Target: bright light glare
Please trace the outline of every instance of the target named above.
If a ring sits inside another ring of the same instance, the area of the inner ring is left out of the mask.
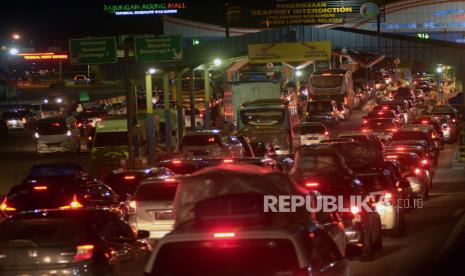
[[[20,51],[16,48],[10,48],[9,50],[9,54],[12,55],[17,55],[19,52]]]
[[[148,72],[151,74],[155,74],[156,73],[156,69],[154,68],[149,68]]]
[[[11,38],[15,40],[19,40],[21,37],[19,34],[15,33],[13,33],[11,37]]]
[[[215,58],[213,62],[215,66],[220,66],[222,64],[222,60],[218,58]]]
[[[303,74],[301,70],[296,70],[295,75],[298,77],[302,76],[302,74]]]
[[[438,72],[436,73],[442,73],[442,67],[437,67],[436,71]]]

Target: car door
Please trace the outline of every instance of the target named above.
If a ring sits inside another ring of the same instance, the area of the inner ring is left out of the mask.
[[[123,276],[142,275],[145,263],[149,254],[148,247],[143,243],[137,240],[135,235],[130,226],[121,220],[115,215],[107,215],[96,220],[95,229],[97,233],[103,240],[107,242],[111,249],[111,262],[114,267],[114,272],[116,275]]]

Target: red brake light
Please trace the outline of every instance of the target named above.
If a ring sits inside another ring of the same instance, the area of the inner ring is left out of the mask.
[[[33,189],[36,191],[44,191],[48,189],[48,187],[46,186],[35,186]]]
[[[129,207],[135,209],[137,205],[136,201],[130,201],[129,203]]]
[[[181,160],[173,160],[172,163],[176,165],[177,165],[181,164]]]
[[[322,76],[330,76],[333,74],[329,73],[323,73]]]
[[[396,128],[391,128],[386,130],[393,132],[397,132],[399,130]]]
[[[389,159],[394,159],[398,158],[398,155],[387,155],[386,158]]]
[[[309,182],[305,183],[305,186],[308,187],[315,187],[319,186],[319,183],[317,182]]]
[[[351,206],[350,209],[351,213],[355,215],[359,213],[360,213],[360,208],[356,206]]]
[[[454,122],[455,124],[456,120],[455,117],[454,119],[453,117],[452,122]]]
[[[92,136],[88,136],[88,140],[91,141],[92,141]]]
[[[382,108],[383,110],[387,110],[388,108],[388,106],[383,106]]]
[[[168,182],[171,183],[176,182],[176,179],[172,178],[166,178],[165,177],[164,182]]]
[[[5,197],[3,201],[0,205],[0,210],[3,211],[14,211],[17,209],[10,206],[8,206],[7,201],[7,197]]]
[[[94,246],[95,245],[87,244],[85,245],[80,245],[76,247],[76,253],[73,258],[72,261],[72,262],[76,262],[80,261],[87,260],[91,259],[92,257]]]
[[[421,124],[428,124],[429,123],[428,120],[423,120],[422,119]]]
[[[415,174],[417,175],[421,175],[422,172],[420,168],[416,168],[414,171]]]
[[[208,137],[208,142],[214,142],[215,140],[215,138],[214,137],[210,137],[209,139]]]
[[[325,130],[324,135],[329,135],[329,133],[330,132],[326,131]]]
[[[362,132],[368,132],[368,129],[362,129]]]
[[[225,159],[224,158],[223,163],[233,163],[233,160],[231,159]]]
[[[233,238],[235,237],[235,233],[233,232],[221,232],[217,233],[214,233],[213,236],[215,238]]]
[[[376,114],[380,115],[383,115],[383,112],[379,112]]]
[[[426,165],[430,162],[429,161],[428,159],[425,159],[421,160],[421,162],[422,165]]]
[[[396,149],[400,151],[406,150],[405,149],[405,147],[397,147]]]
[[[58,127],[60,126],[60,123],[56,122],[52,122],[54,123],[50,123],[51,126]]]
[[[368,123],[368,120],[364,119],[363,121],[363,125],[364,124]]]
[[[124,175],[124,180],[134,180],[136,178],[135,175],[126,175],[125,177]]]

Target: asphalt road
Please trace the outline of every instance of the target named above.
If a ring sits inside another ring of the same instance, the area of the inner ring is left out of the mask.
[[[383,249],[377,253],[374,261],[364,262],[355,259],[349,261],[353,275],[431,275],[433,271],[437,271],[436,275],[441,275],[444,270],[460,263],[463,258],[463,250],[465,243],[465,170],[459,167],[451,167],[456,145],[447,145],[440,155],[440,167],[435,178],[430,198],[424,202],[424,206],[408,214],[406,218],[407,230],[403,237],[394,237],[386,233],[383,242]],[[0,139],[0,195],[6,193],[12,185],[19,183],[27,172],[31,165],[45,162],[68,161],[86,163],[89,159],[87,153],[82,153],[78,156],[65,154],[46,156],[41,158],[35,154],[35,146],[31,131],[14,131],[9,138]],[[363,115],[362,111],[355,111],[350,120],[330,128],[331,136],[335,137],[339,132],[358,129]]]

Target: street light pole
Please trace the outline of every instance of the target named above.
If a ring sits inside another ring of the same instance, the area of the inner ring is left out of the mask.
[[[146,113],[147,143],[148,161],[147,159],[149,165],[154,165],[156,161],[156,157],[154,129],[153,105],[152,98],[152,76],[155,72],[155,69],[151,68],[148,72],[147,71],[145,76],[146,88]]]
[[[204,98],[205,113],[204,124],[204,128],[208,130],[211,126],[210,121],[210,92],[209,73],[209,65],[205,63],[204,74]]]

